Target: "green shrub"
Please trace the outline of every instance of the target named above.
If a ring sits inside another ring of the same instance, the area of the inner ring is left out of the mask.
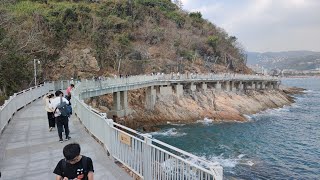
[[[104,4],[105,5],[100,6],[100,7],[97,11],[97,15],[100,16],[104,17],[112,15],[112,16],[116,16],[124,19],[125,18],[130,15],[131,15],[130,10],[130,8],[127,2],[128,1],[121,0],[123,1],[119,0],[121,1],[114,1],[116,2],[109,1]]]
[[[156,27],[152,29],[147,38],[149,44],[153,44],[151,45],[157,44],[163,40],[164,38],[164,29],[162,28]]]
[[[136,3],[140,4],[147,7],[153,8],[157,8],[161,10],[162,11],[166,12],[173,11],[177,9],[176,5],[171,2],[172,1],[166,0],[136,0]]]
[[[195,53],[192,51],[185,49],[184,49],[180,51],[179,50],[178,54],[185,59],[189,60],[190,62],[193,58]]]
[[[20,16],[31,16],[33,13],[38,12],[42,12],[43,8],[44,8],[44,4],[36,2],[28,1],[20,1],[16,3],[11,3],[7,8],[12,14],[19,17]]]
[[[3,95],[0,95],[0,106],[4,104],[4,101],[8,99],[8,97]]]
[[[193,19],[202,19],[202,15],[201,12],[192,12],[189,14],[189,18],[190,17]]]
[[[117,40],[121,45],[126,46],[130,46],[130,42],[129,35],[126,33],[122,34],[121,34],[116,37]]]
[[[215,49],[216,49],[217,46],[219,41],[219,37],[214,35],[210,36],[207,38],[207,41],[208,45]]]
[[[70,22],[76,22],[78,19],[78,15],[75,8],[67,8],[64,12],[63,18],[63,22],[69,21]]]
[[[182,15],[178,12],[177,11],[173,11],[173,12],[166,13],[166,16],[170,19],[174,21],[175,21],[176,24],[178,28],[183,28],[185,23],[185,19],[183,15]]]
[[[4,89],[6,90],[6,95],[10,95],[21,90],[27,86],[32,78],[32,68],[28,67],[30,60],[29,58],[20,54],[18,54],[10,49],[8,53],[0,62],[0,84],[2,84]]]
[[[121,31],[127,28],[129,24],[127,20],[113,15],[112,15],[108,17],[106,22],[107,22],[108,27],[109,29],[113,29],[119,31]]]

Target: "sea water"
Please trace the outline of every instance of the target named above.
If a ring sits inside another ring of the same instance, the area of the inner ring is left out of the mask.
[[[196,123],[192,124],[171,124],[161,127],[162,131],[152,133],[153,137],[209,160],[218,162],[224,167],[224,179],[320,179],[320,78],[315,77],[311,78],[302,78],[282,79],[282,85],[301,87],[306,89],[305,94],[299,95],[294,95],[296,102],[292,105],[277,109],[272,109],[253,115],[248,115],[249,122],[241,123],[231,122],[233,123],[217,123],[213,122],[209,119],[200,120]]]

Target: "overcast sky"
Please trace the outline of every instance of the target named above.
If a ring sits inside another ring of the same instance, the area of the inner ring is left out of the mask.
[[[184,9],[188,11],[200,11],[205,19],[207,19],[218,26],[223,28],[227,31],[229,35],[235,35],[238,39],[248,51],[256,51],[260,52],[273,51],[302,50],[307,50],[320,51],[320,0],[182,0]]]

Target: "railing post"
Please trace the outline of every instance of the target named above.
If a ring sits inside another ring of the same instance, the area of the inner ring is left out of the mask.
[[[209,168],[212,173],[214,177],[214,180],[222,180],[223,178],[223,170],[222,166],[221,166],[218,164],[216,164],[212,163]]]
[[[151,169],[152,164],[151,160],[152,156],[151,151],[151,146],[150,146],[152,143],[151,135],[146,135],[145,137],[144,135],[145,141],[144,146],[143,151],[144,149],[143,158],[143,176],[145,180],[152,180],[152,167]]]

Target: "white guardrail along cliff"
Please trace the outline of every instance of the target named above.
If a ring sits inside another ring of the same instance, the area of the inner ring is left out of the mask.
[[[179,179],[183,179],[219,180],[223,179],[223,169],[218,163],[205,160],[168,144],[152,138],[150,135],[142,134],[129,128],[116,123],[112,119],[108,119],[105,113],[98,112],[89,106],[81,99],[82,93],[107,88],[114,88],[121,87],[130,90],[129,86],[138,85],[146,86],[160,84],[164,82],[194,81],[211,80],[221,81],[228,80],[236,80],[279,81],[278,78],[261,76],[232,74],[181,74],[173,74],[169,75],[156,75],[152,76],[146,75],[136,76],[132,76],[125,78],[103,78],[97,81],[91,80],[84,80],[81,82],[77,82],[72,94],[72,100],[73,111],[90,133],[100,141],[108,151],[113,158],[120,162],[138,176],[146,180]],[[0,130],[3,131],[15,113],[20,109],[49,92],[53,90],[66,89],[69,84],[74,82],[68,81],[56,81],[58,82],[47,83],[16,93],[7,100],[0,108]]]

